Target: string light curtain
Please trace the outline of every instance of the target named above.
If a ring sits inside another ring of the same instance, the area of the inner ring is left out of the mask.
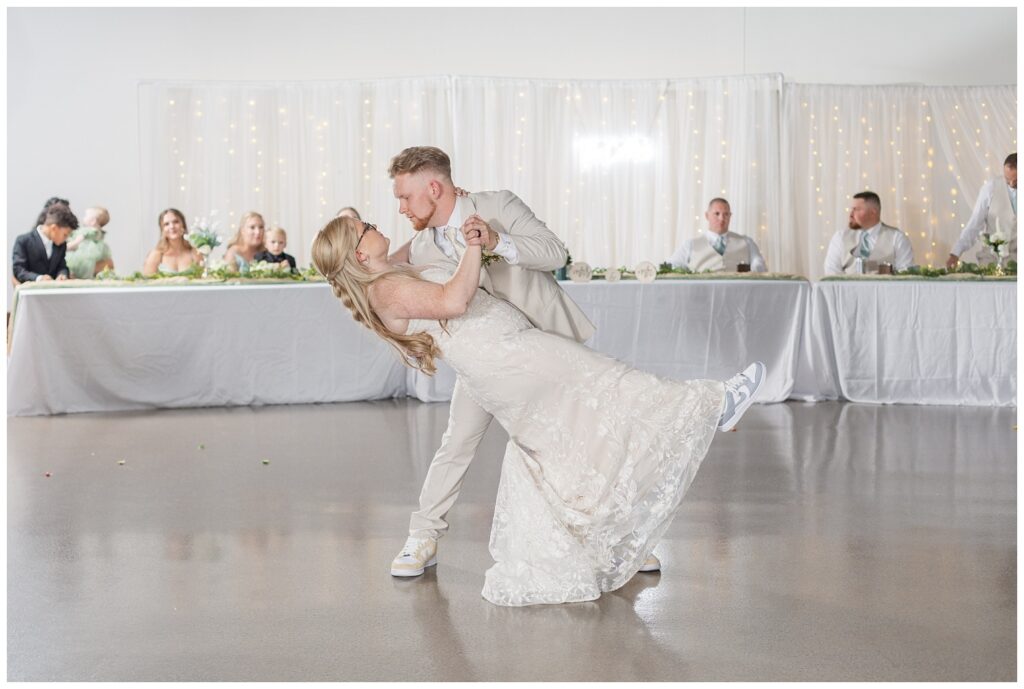
[[[454,80],[454,150],[459,180],[472,189],[511,188],[565,241],[575,259],[597,266],[632,266],[643,259],[657,264],[669,258],[682,241],[707,225],[703,214],[711,197],[728,197],[734,210],[733,229],[752,236],[764,247],[779,220],[778,139],[781,80],[777,75],[710,79],[643,81],[553,81],[458,78]]]
[[[919,264],[941,265],[968,218],[981,183],[1000,173],[1003,157],[1016,148],[1014,87],[821,86],[783,83],[779,74],[743,77],[636,81],[592,81],[446,77],[291,83],[148,83],[139,88],[143,227],[152,227],[152,245],[157,240],[156,213],[169,205],[180,208],[189,220],[216,212],[224,233],[231,235],[243,213],[253,209],[289,231],[289,250],[305,266],[314,234],[341,206],[352,205],[391,234],[396,246],[413,235],[407,220],[399,216],[386,171],[391,156],[409,145],[437,145],[452,155],[455,181],[470,190],[514,189],[567,244],[574,258],[598,266],[631,266],[643,259],[659,263],[704,226],[703,213],[711,197],[724,196],[733,204],[732,230],[755,237],[772,270],[820,277],[828,240],[845,223],[852,194],[869,188],[882,196],[883,220],[909,232]],[[151,244],[144,241],[138,265]]]
[[[530,80],[452,77],[296,84],[149,83],[140,89],[145,205],[152,216],[167,205],[180,208],[190,220],[216,212],[230,234],[246,211],[255,210],[289,231],[289,250],[305,265],[314,233],[342,206],[353,205],[391,234],[395,246],[413,236],[408,221],[399,215],[386,172],[390,157],[407,146],[429,144],[441,147],[452,156],[455,182],[471,190],[512,188],[567,243],[573,256],[594,266],[614,266],[667,260],[684,238],[699,232],[708,200],[716,196],[727,196],[734,206],[733,229],[756,236],[771,262],[770,230],[778,225],[780,209],[778,165],[781,76],[619,82]]]
[[[158,236],[156,214],[168,205],[182,210],[190,222],[199,217],[218,220],[226,242],[246,213],[252,210],[262,213],[268,226],[280,226],[288,231],[288,250],[303,266],[310,262],[309,248],[317,230],[343,206],[355,206],[365,218],[382,221],[381,230],[409,225],[397,212],[386,170],[391,157],[403,147],[427,143],[451,150],[450,79],[428,78],[293,84],[149,83],[140,87],[144,227],[152,225],[154,245]]]
[[[882,220],[908,233],[917,265],[942,266],[970,216],[980,188],[985,181],[1001,174],[1004,157],[1016,149],[1016,92],[1013,86],[983,87],[857,86],[787,84],[784,98],[782,179],[786,180],[784,217],[790,219],[790,230],[779,237],[781,259],[773,269],[802,273],[813,279],[821,278],[828,243],[837,229],[846,227],[853,194],[867,190],[878,193],[882,203]],[[971,260],[974,249],[961,258]]]

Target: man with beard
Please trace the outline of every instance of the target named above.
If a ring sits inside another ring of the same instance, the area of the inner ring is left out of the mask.
[[[913,249],[905,234],[897,228],[885,224],[880,221],[880,198],[875,192],[865,191],[854,195],[847,229],[840,229],[834,234],[827,251],[824,269],[826,275],[862,273],[861,265],[885,263],[891,264],[894,272],[905,270],[914,263]]]
[[[450,157],[438,148],[425,146],[405,149],[392,159],[389,171],[400,212],[409,219],[417,234],[388,258],[393,263],[448,265],[454,270],[466,246],[460,227],[471,219],[484,221],[485,253],[491,256],[481,274],[481,288],[519,308],[537,328],[584,342],[595,330],[577,305],[568,297],[551,274],[568,260],[565,246],[514,192],[496,191],[462,194],[452,181]],[[428,470],[420,496],[419,510],[411,515],[409,539],[392,564],[392,576],[417,576],[436,562],[437,540],[449,529],[445,516],[456,500],[466,472],[492,417],[476,404],[457,382],[452,396],[448,428]],[[661,565],[653,556],[641,571],[657,571]]]

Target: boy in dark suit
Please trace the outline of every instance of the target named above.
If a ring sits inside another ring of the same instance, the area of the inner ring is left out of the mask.
[[[12,265],[14,278],[19,283],[36,281],[65,280],[69,278],[69,271],[65,261],[66,242],[72,230],[77,229],[79,221],[67,206],[57,204],[48,209],[42,222],[36,229],[17,237],[13,249]]]
[[[288,268],[291,272],[297,272],[296,261],[294,257],[284,252],[287,242],[287,235],[284,229],[277,226],[266,232],[265,239],[266,251],[261,252],[254,256],[254,261],[264,261],[268,263],[278,264],[282,264],[287,260]],[[280,265],[280,269],[286,269],[284,265]]]

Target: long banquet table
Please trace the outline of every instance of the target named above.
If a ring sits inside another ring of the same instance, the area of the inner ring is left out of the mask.
[[[722,279],[561,283],[598,328],[589,346],[666,378],[727,378],[749,361],[763,359],[770,370],[762,401],[836,399],[934,404],[1009,405],[1016,404],[1016,283],[992,281],[845,281],[812,283],[802,280]],[[403,367],[391,348],[352,320],[323,283],[251,284],[32,287],[19,289],[11,325],[8,365],[8,415],[29,415],[150,408],[353,401],[411,395],[425,401],[449,400],[455,376],[444,364],[433,379]]]
[[[306,403],[381,399],[406,394],[406,372],[389,346],[356,323],[323,283],[256,285],[205,285],[20,289],[13,317],[8,370],[8,415],[31,415],[148,408]]]
[[[883,280],[863,278],[851,280],[826,280],[815,284],[802,346],[800,376],[793,397],[804,399],[843,399],[857,402],[992,406],[1016,406],[1016,281],[986,280]]]

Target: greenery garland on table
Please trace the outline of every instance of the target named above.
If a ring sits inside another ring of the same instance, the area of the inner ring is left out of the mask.
[[[807,277],[785,273],[725,272],[709,270],[701,271],[693,271],[684,267],[675,267],[669,263],[662,263],[658,269],[656,279],[679,280],[752,280],[807,281]],[[620,281],[636,281],[635,271],[625,266],[621,266],[617,269],[620,273]],[[605,280],[608,268],[595,268],[592,272],[591,281]]]
[[[151,276],[145,276],[139,271],[123,276],[117,275],[113,270],[107,269],[97,274],[92,281],[105,282],[149,283],[162,282],[186,283],[193,282],[208,284],[223,282],[255,282],[263,280],[271,281],[310,282],[325,281],[312,265],[298,272],[278,268],[275,264],[265,264],[255,263],[247,272],[241,273],[229,270],[226,266],[217,267],[204,272],[203,266],[197,264],[184,271],[177,273],[158,272]]]
[[[897,272],[892,275],[866,274],[862,275],[832,275],[823,277],[821,281],[866,280],[908,280],[931,279],[960,280],[995,280],[1016,281],[1017,261],[1009,261],[1006,266],[1001,269],[995,264],[980,265],[973,263],[960,263],[954,271],[950,271],[945,268],[935,268],[924,266],[913,266],[906,270]]]

